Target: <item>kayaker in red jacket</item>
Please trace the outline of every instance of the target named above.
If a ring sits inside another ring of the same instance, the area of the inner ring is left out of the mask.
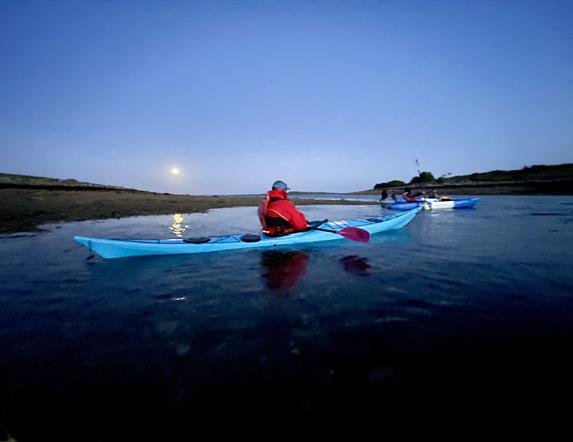
[[[417,202],[419,197],[423,194],[419,192],[412,192],[410,188],[406,186],[405,191],[402,195],[402,198],[407,202]]]
[[[259,217],[264,234],[271,236],[277,236],[284,235],[304,230],[308,227],[308,223],[303,213],[297,210],[294,204],[289,200],[287,195],[288,187],[284,182],[279,180],[274,182],[271,190],[267,194],[264,200],[259,207]]]

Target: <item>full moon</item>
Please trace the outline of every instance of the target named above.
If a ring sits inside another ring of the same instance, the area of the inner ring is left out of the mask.
[[[173,175],[179,175],[180,173],[180,172],[179,168],[175,167],[173,167],[172,169],[171,167],[170,173]]]

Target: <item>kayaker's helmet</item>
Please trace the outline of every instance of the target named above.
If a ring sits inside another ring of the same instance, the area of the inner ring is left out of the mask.
[[[406,187],[405,190],[405,192],[409,192],[407,193],[411,192],[411,188],[410,187]]]
[[[285,182],[280,180],[278,180],[274,182],[272,186],[272,190],[280,190],[285,191],[290,190]]]

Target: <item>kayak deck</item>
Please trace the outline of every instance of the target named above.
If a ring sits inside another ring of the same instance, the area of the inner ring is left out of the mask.
[[[341,235],[334,233],[319,231],[312,229],[283,236],[275,237],[261,235],[261,239],[255,242],[246,242],[241,239],[243,235],[232,235],[212,236],[205,242],[197,244],[186,242],[182,239],[158,239],[124,240],[95,238],[76,236],[72,239],[105,259],[112,259],[136,256],[182,254],[205,253],[227,250],[245,249],[309,243],[342,239]],[[320,228],[337,231],[347,227],[357,227],[365,230],[372,234],[402,228],[412,220],[422,208],[416,208],[409,211],[392,215],[368,219],[353,219],[341,221],[330,221],[320,224]]]

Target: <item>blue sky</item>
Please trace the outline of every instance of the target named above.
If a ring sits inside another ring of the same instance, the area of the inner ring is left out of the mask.
[[[208,194],[264,192],[275,179],[285,180],[293,190],[324,191],[364,190],[381,181],[410,178],[416,174],[415,158],[435,175],[516,168],[533,164],[557,164],[573,160],[573,2],[460,2],[322,2],[318,1],[250,2],[24,2],[4,1],[0,5],[0,171],[63,178],[179,193]],[[179,177],[168,174],[173,165],[182,169]]]

